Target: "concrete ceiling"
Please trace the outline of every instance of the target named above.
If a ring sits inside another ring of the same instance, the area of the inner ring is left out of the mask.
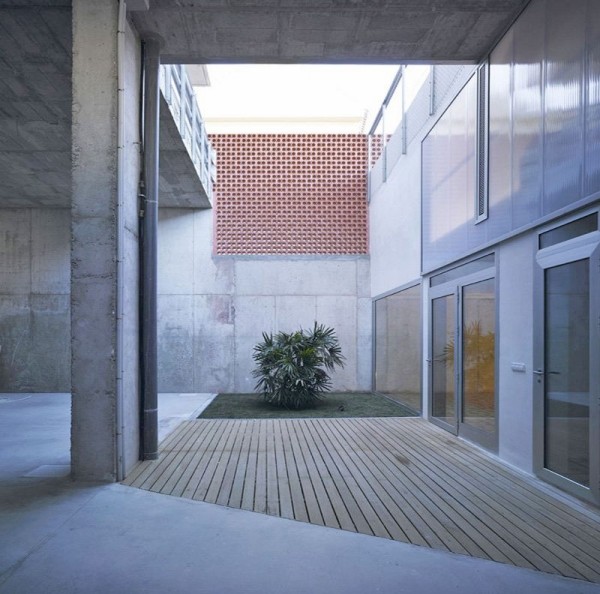
[[[164,41],[163,61],[187,63],[231,62],[327,62],[397,63],[412,62],[473,62],[485,55],[520,12],[528,0],[149,0],[149,10],[129,13],[139,31],[162,36]],[[71,108],[71,0],[0,0],[0,208],[32,206],[69,207],[71,186],[71,153],[70,132]],[[178,202],[184,188],[175,188]]]
[[[160,36],[164,40],[163,61],[178,63],[244,62],[283,62],[430,63],[477,62],[483,57],[518,15],[529,0],[150,0],[150,10],[131,12],[133,19],[139,31]]]
[[[24,8],[0,8],[0,207],[47,206],[69,206],[71,187],[71,144],[70,133],[71,111],[71,7]]]

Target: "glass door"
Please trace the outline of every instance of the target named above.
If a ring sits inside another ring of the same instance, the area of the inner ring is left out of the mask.
[[[447,430],[473,441],[491,450],[497,450],[496,359],[496,289],[494,259],[483,268],[473,273],[471,263],[440,274],[443,281],[437,286],[435,277],[431,279],[430,298],[430,350],[429,354],[430,376],[430,420]]]
[[[539,337],[536,352],[536,362],[534,386],[536,395],[536,465],[538,474],[543,478],[579,496],[598,502],[600,498],[600,481],[599,358],[599,281],[598,232],[539,251],[537,260],[541,268],[538,302],[541,306],[538,316]]]
[[[456,298],[454,293],[440,296],[432,299],[431,320],[432,333],[431,344],[431,418],[455,433],[457,432],[456,389],[456,354]]]
[[[459,414],[459,434],[492,449],[496,446],[496,392],[495,388],[496,348],[496,319],[495,278],[489,278],[462,286],[461,311],[461,360]]]
[[[545,269],[545,318],[544,322],[545,352],[544,378],[539,377],[538,381],[543,382],[544,402],[544,467],[585,487],[590,486],[590,446],[589,441],[590,423],[589,348],[589,263],[586,259]]]

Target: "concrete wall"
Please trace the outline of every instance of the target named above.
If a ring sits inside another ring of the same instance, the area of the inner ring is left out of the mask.
[[[70,388],[70,315],[69,293],[70,266],[69,257],[70,211],[66,209],[1,209],[0,214],[0,392],[68,392]]]
[[[137,197],[141,163],[141,154],[139,148],[140,133],[138,124],[140,107],[139,86],[141,66],[140,39],[128,23],[126,28],[125,43],[124,79],[126,90],[124,104],[125,140],[123,214],[123,274],[124,278],[123,291],[123,341],[121,346],[124,355],[122,372],[123,382],[123,455],[125,474],[136,464],[139,458],[139,422],[140,400],[139,367],[139,271],[138,201]]]
[[[360,390],[371,389],[371,305],[369,295],[369,259],[365,256],[215,256],[211,255],[213,211],[193,211],[178,209],[161,209],[160,214],[159,237],[159,390],[173,392],[252,392],[255,382],[251,376],[253,347],[260,339],[263,331],[291,330],[303,326],[312,326],[314,320],[335,327],[346,359],[346,368],[334,374],[334,390]]]

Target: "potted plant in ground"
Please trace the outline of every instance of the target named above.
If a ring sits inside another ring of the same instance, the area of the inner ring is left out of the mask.
[[[328,372],[338,366],[343,367],[344,358],[334,329],[315,322],[312,330],[299,330],[291,333],[279,332],[275,335],[263,333],[263,340],[254,347],[253,359],[257,363],[252,375],[258,379],[255,390],[262,393],[265,401],[276,406],[296,410],[314,406],[331,388],[331,382]]]

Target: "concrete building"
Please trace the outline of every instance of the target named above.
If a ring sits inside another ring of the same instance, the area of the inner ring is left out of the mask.
[[[600,466],[598,240],[599,156],[599,15],[593,0],[578,0],[565,8],[558,0],[450,2],[338,3],[317,0],[299,7],[285,3],[221,3],[153,1],[8,0],[0,2],[0,94],[1,312],[0,377],[3,391],[70,391],[72,395],[72,470],[74,478],[113,481],[124,477],[141,456],[156,456],[156,390],[249,390],[247,360],[239,356],[254,331],[308,322],[321,310],[332,324],[353,320],[342,332],[354,355],[338,385],[346,390],[372,388],[397,398],[445,428],[490,449],[507,462],[598,503]],[[369,173],[369,257],[363,252],[307,259],[297,253],[213,256],[211,190],[214,163],[181,67],[159,71],[159,64],[230,62],[310,62],[437,63],[397,131],[373,129],[374,142],[385,138],[385,148]],[[310,285],[323,277],[337,279],[319,293]],[[286,281],[278,294],[268,278]]]

